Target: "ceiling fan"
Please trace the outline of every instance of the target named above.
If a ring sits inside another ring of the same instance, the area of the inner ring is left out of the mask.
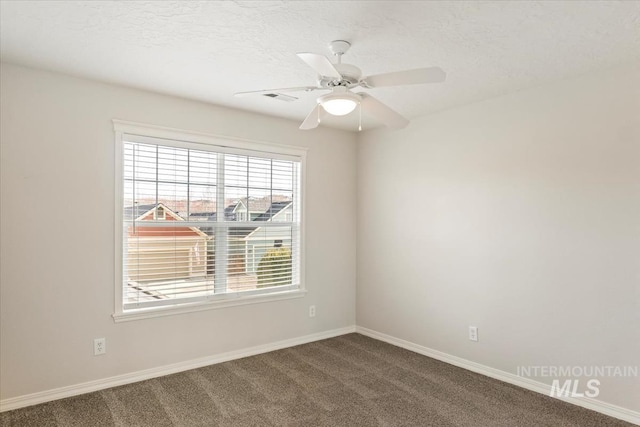
[[[254,95],[260,95],[292,102],[298,98],[284,94],[290,92],[331,91],[331,93],[318,97],[316,106],[301,124],[300,129],[306,130],[316,128],[327,113],[332,115],[341,116],[351,113],[356,107],[360,105],[360,113],[364,112],[373,116],[388,127],[395,128],[402,128],[409,124],[408,120],[374,97],[364,92],[354,92],[350,90],[358,87],[369,89],[380,87],[443,82],[447,75],[440,67],[429,67],[381,74],[363,77],[360,69],[353,65],[342,63],[341,59],[343,54],[347,52],[351,44],[343,39],[330,42],[329,48],[337,59],[336,63],[332,63],[326,56],[313,53],[297,53],[298,57],[317,72],[318,76],[317,85],[263,90],[236,93],[235,96]]]

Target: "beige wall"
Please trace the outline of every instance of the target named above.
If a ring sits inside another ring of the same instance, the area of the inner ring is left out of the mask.
[[[358,147],[358,252],[357,325],[515,374],[518,365],[640,365],[640,64],[568,80],[414,120],[407,129],[397,132],[382,130],[361,134]],[[635,410],[640,410],[640,378],[602,378],[600,400]],[[469,325],[479,326],[479,343],[466,339]]]
[[[1,173],[0,400],[89,381],[354,325],[355,321],[355,291],[356,147],[354,134],[322,128],[309,133],[298,131],[299,123],[61,75],[3,64],[1,71]],[[306,207],[306,282],[308,294],[303,298],[219,309],[115,324],[112,319],[114,301],[114,136],[111,122],[113,118],[256,140],[308,147]],[[108,354],[94,358],[92,348],[95,337],[106,337]],[[308,305],[317,305],[317,317],[308,318]],[[327,205],[340,209],[341,215],[327,215]]]

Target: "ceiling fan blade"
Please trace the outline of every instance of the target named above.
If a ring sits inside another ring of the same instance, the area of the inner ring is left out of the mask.
[[[341,74],[337,71],[333,64],[330,62],[328,58],[322,55],[311,53],[297,53],[297,56],[301,59],[317,72],[319,75],[338,79],[342,78]]]
[[[286,92],[300,92],[305,91],[307,92],[317,90],[331,90],[314,86],[306,86],[304,87],[297,87],[285,88],[269,89],[253,91],[239,92],[233,94],[236,96],[255,95]]]
[[[390,86],[405,85],[431,83],[437,83],[445,81],[446,77],[446,73],[440,67],[429,67],[381,74],[365,77],[363,86],[371,88]]]
[[[322,108],[320,104],[317,104],[315,108],[313,109],[302,123],[298,129],[304,130],[308,130],[316,128],[319,124],[322,119],[326,116],[326,111]]]
[[[377,118],[377,119],[388,127],[398,129],[406,127],[409,123],[409,121],[398,113],[377,99],[365,93],[358,93],[361,97],[361,107],[365,113],[367,113]]]

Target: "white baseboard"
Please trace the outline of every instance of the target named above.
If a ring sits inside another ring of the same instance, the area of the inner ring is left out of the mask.
[[[102,379],[11,398],[0,401],[0,412],[2,412],[51,401],[87,393],[158,377],[237,359],[255,355],[342,335],[355,332],[356,326],[351,326],[343,328],[312,334],[267,344],[186,361]]]
[[[531,379],[493,368],[455,356],[413,343],[360,326],[356,326],[356,332],[370,337],[444,362],[453,365],[514,385],[536,392],[550,396],[551,392],[551,386]],[[553,397],[621,420],[640,425],[640,413],[595,399],[586,397]]]

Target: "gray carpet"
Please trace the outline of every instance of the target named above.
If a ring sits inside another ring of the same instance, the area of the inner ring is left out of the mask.
[[[624,422],[452,366],[358,334],[343,336],[128,385],[3,413],[0,416],[1,426],[315,426],[574,426],[631,426]]]

